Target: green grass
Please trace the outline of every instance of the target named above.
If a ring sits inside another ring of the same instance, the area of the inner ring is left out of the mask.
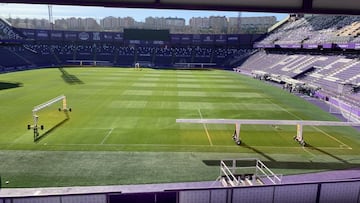
[[[259,158],[279,173],[289,174],[354,167],[360,167],[360,133],[352,128],[342,127],[304,127],[304,137],[309,146],[304,149],[291,139],[296,133],[296,126],[282,126],[278,129],[268,126],[243,125],[241,129],[242,146],[236,146],[231,137],[235,127],[231,125],[211,125],[176,123],[176,118],[227,118],[248,119],[337,120],[332,116],[313,105],[276,87],[230,72],[217,70],[205,71],[144,69],[140,71],[122,68],[54,68],[4,74],[0,75],[0,82],[5,88],[0,89],[0,175],[3,187],[30,187],[88,185],[130,184],[184,181],[215,180],[220,170],[216,164],[219,159],[236,158]],[[32,124],[32,108],[61,94],[66,95],[68,106],[72,108],[68,121],[64,113],[57,110],[61,105],[61,101],[39,112],[39,124],[45,125],[45,130],[41,131],[42,139],[34,143],[32,131],[26,129],[27,124]],[[8,179],[10,184],[3,184]],[[209,134],[208,138],[205,127]]]

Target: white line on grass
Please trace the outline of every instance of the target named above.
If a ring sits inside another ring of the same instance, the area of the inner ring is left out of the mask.
[[[205,123],[203,123],[203,126],[205,130],[207,136],[210,146],[214,146],[213,145],[211,138],[209,134]],[[198,111],[201,119],[203,119],[202,114],[199,108]]]
[[[342,148],[344,146],[349,149],[353,149],[351,147],[346,144],[342,142],[336,138],[330,135],[322,130],[318,128],[315,128],[316,130],[326,135],[332,139],[340,143],[341,143],[340,148]]]
[[[66,129],[70,129],[83,130],[109,130],[109,128],[98,128],[90,127],[82,128],[72,127],[70,127]]]
[[[24,134],[15,139],[12,143],[13,144],[15,144],[20,141],[23,137],[28,135],[29,134],[25,133]]]
[[[314,157],[316,156],[308,150],[307,151],[306,147],[303,146],[302,149],[309,154]]]
[[[101,143],[101,144],[105,144],[104,143],[113,131],[114,129],[115,128],[111,128],[109,132],[107,134],[103,139]]]
[[[310,126],[313,128],[327,136],[332,139],[336,141],[340,144],[340,148],[342,148],[342,146],[348,147],[347,148],[352,150],[352,148],[348,145],[344,143],[327,133],[315,126]],[[294,117],[300,120],[303,120],[300,117],[288,111],[288,110],[273,102],[269,99],[265,99],[267,100],[274,105],[278,106],[279,108],[288,113]]]

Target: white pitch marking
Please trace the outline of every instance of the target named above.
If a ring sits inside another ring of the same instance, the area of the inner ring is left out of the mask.
[[[210,144],[210,146],[214,146],[213,145],[211,138],[209,134],[205,123],[203,123],[203,126],[205,130],[208,140]],[[199,108],[198,111],[201,119],[203,119],[202,114]]]
[[[109,132],[107,134],[103,139],[101,143],[101,144],[105,144],[104,143],[110,135],[114,129],[115,128],[111,128]]]
[[[36,193],[35,191],[33,195],[38,195],[42,192],[39,190],[36,191]]]
[[[15,144],[23,138],[23,137],[28,135],[29,134],[25,133],[24,134],[15,139],[12,143],[13,144]]]
[[[312,156],[315,157],[315,154],[311,153],[310,151],[305,148],[307,147],[302,147],[303,150]]]
[[[347,147],[347,148],[352,150],[352,148],[346,144],[342,142],[336,138],[330,135],[322,130],[318,128],[315,128],[315,129],[331,138],[332,139],[340,143],[341,145],[338,146],[341,148],[345,147],[343,146]]]
[[[347,148],[352,150],[352,148],[348,145],[344,143],[332,136],[315,126],[310,126],[313,128],[327,136],[341,144],[338,146],[341,148],[343,147],[341,146],[346,146]],[[294,117],[300,120],[303,120],[300,117],[290,112],[286,109],[275,103],[274,103],[269,99],[267,99],[269,102],[277,106],[284,111],[288,113]]]

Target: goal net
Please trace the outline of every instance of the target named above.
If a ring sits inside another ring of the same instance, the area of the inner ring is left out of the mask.
[[[360,122],[360,118],[357,116],[357,112],[355,107],[340,100],[339,99],[331,98],[329,104],[329,112],[333,114],[339,114],[343,116],[348,122],[352,121],[353,122]]]
[[[36,142],[58,127],[69,119],[68,111],[71,111],[71,108],[67,108],[67,103],[65,95],[61,95],[46,102],[41,104],[34,107],[32,111],[33,123],[27,126],[28,130],[32,129],[34,136],[34,142]]]

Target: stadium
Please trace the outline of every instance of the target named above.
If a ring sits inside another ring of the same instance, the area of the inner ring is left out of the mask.
[[[126,29],[122,32],[72,31],[16,28],[4,19],[0,19],[0,57],[0,122],[0,203],[17,202],[229,202],[360,202],[360,59],[360,16],[346,14],[358,14],[360,6],[330,5],[304,0],[301,6],[289,3],[269,5],[263,2],[234,5],[227,0],[224,5],[208,2],[202,6],[190,1],[184,4],[159,1],[151,4],[118,2],[84,1],[83,5],[94,5],[123,7],[261,11],[334,14],[338,15],[307,15],[293,14],[276,24],[265,34],[175,34],[165,30],[143,29]],[[65,4],[73,4],[72,1],[61,1]]]

